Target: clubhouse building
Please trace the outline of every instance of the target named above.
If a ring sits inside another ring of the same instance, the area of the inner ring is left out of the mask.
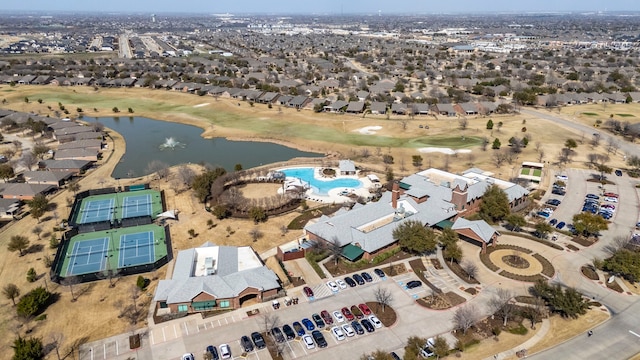
[[[281,287],[279,279],[275,273],[266,267],[251,247],[216,246],[208,241],[200,247],[180,251],[177,256],[171,280],[161,280],[155,293],[156,309],[158,315],[173,313],[192,313],[220,309],[232,309],[241,307],[247,300],[255,300],[259,302],[276,296]]]
[[[342,209],[331,216],[323,216],[315,222],[307,225],[304,230],[308,239],[315,242],[323,241],[331,244],[335,243],[343,249],[342,255],[352,261],[360,258],[371,259],[378,254],[396,247],[397,243],[393,237],[393,230],[404,221],[417,220],[427,227],[441,228],[450,227],[456,231],[463,240],[479,244],[484,251],[487,245],[496,243],[499,233],[483,220],[470,221],[463,218],[477,212],[482,201],[482,197],[491,186],[496,185],[506,193],[512,210],[519,210],[528,204],[527,198],[529,191],[519,185],[492,177],[492,175],[476,168],[469,169],[459,175],[432,168],[411,175],[395,183],[391,192],[385,192],[379,201],[363,205],[357,204],[350,210]]]

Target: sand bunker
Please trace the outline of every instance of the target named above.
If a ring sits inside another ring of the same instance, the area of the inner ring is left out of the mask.
[[[459,154],[466,153],[471,153],[471,150],[467,149],[453,150],[449,148],[424,147],[426,148],[419,148],[418,151],[422,153],[430,153],[437,152],[449,155]]]
[[[359,132],[361,134],[367,135],[371,135],[376,134],[377,131],[382,129],[382,126],[367,126],[362,128],[354,130],[355,131]]]
[[[200,104],[195,105],[192,107],[196,108],[203,107],[208,105],[211,103],[202,103]]]

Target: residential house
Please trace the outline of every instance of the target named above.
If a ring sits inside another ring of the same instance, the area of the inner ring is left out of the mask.
[[[452,104],[447,104],[441,103],[443,104],[436,104],[432,106],[432,111],[437,114],[446,116],[451,117],[455,117],[457,113]]]
[[[379,115],[386,114],[388,104],[384,102],[372,102],[370,106],[370,108],[371,114],[375,114]]]
[[[342,112],[347,107],[349,103],[346,101],[341,100],[337,100],[332,103],[328,105],[324,106],[324,111],[329,112]]]
[[[365,107],[365,103],[361,101],[350,101],[348,105],[345,111],[345,112],[350,113],[361,113],[363,112]]]
[[[41,184],[52,185],[58,188],[68,181],[73,176],[73,172],[69,171],[24,171],[21,175],[25,182],[29,184]]]
[[[21,207],[21,201],[18,199],[10,199],[0,198],[0,220],[12,220],[19,211]]]
[[[155,293],[154,299],[158,313],[168,313],[175,314],[240,308],[246,301],[255,300],[261,302],[276,296],[281,287],[280,281],[275,273],[266,267],[251,247],[216,246],[208,242],[199,247],[180,251],[177,256],[171,279],[160,281]]]
[[[49,159],[43,161],[39,163],[39,168],[42,169],[52,171],[66,171],[71,172],[75,175],[79,175],[91,167],[92,163],[91,161],[81,160],[59,160]]]
[[[76,149],[80,148],[95,151],[101,151],[103,144],[102,140],[98,139],[86,139],[84,140],[77,140],[60,144],[57,150],[59,151],[61,150]]]
[[[56,188],[55,186],[46,184],[39,184],[17,183],[7,183],[3,184],[0,184],[0,197],[7,199],[32,200],[36,195],[43,194],[47,194],[53,192]]]

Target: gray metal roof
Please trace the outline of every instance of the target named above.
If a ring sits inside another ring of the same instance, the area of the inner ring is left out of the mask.
[[[470,221],[463,218],[458,218],[452,226],[452,230],[466,229],[470,229],[482,239],[485,243],[489,243],[492,237],[497,231],[487,223],[484,220]]]

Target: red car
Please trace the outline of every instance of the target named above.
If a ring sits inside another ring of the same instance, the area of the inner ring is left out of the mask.
[[[314,295],[314,294],[311,288],[307,287],[304,287],[303,290],[306,296],[309,297],[313,297]]]
[[[609,197],[618,198],[619,196],[618,194],[610,192],[608,192],[604,194],[605,197]]]
[[[320,314],[327,326],[332,325],[333,325],[334,322],[332,316],[325,310],[323,310]]]
[[[354,316],[351,312],[347,307],[343,307],[341,310],[342,314],[344,315],[348,322],[349,321],[353,321],[355,317]]]
[[[370,310],[366,304],[363,303],[358,305],[359,308],[365,316],[368,316],[372,314],[371,310]]]

